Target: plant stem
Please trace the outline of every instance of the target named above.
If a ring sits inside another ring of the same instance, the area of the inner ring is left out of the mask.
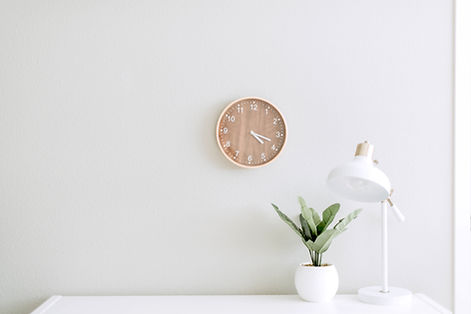
[[[316,256],[312,254],[315,252],[310,250],[310,252],[309,250],[311,259],[313,265],[315,266],[316,260]]]
[[[322,264],[322,254],[318,254],[319,258],[318,256],[318,266],[321,266]]]

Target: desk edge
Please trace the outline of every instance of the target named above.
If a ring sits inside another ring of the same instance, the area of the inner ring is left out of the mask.
[[[37,308],[32,312],[30,313],[33,314],[44,314],[55,304],[63,297],[59,295],[54,295],[49,298],[44,302]]]
[[[415,293],[414,295],[418,298],[424,302],[428,304],[435,309],[440,313],[445,314],[452,314],[452,312],[441,305],[426,295],[422,293]]]

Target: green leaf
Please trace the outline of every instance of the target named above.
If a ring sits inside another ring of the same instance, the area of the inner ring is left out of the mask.
[[[338,231],[342,232],[346,230],[346,226],[356,218],[357,218],[362,209],[357,209],[352,212],[345,217],[341,219],[340,219],[334,227],[334,229],[338,230]]]
[[[320,224],[319,223],[321,222],[321,220],[317,212],[312,208],[310,208],[310,209],[312,213],[313,219],[316,226]]]
[[[341,233],[342,232],[335,229],[329,229],[331,230],[327,230],[317,237],[311,249],[320,254],[324,253],[329,247],[332,241],[337,235]]]
[[[312,240],[307,240],[309,241],[305,241],[304,243],[306,246],[310,251],[314,251],[315,244],[314,243]]]
[[[336,203],[335,203],[323,211],[322,215],[323,219],[319,224],[317,227],[317,234],[319,235],[327,229],[327,228],[332,222],[340,208],[340,204]]]
[[[304,236],[303,238],[302,230],[298,228],[298,226],[287,216],[282,212],[279,209],[275,204],[271,204],[282,220],[291,227],[291,229],[303,239],[304,242]]]
[[[305,241],[306,240],[313,240],[313,239],[310,228],[307,222],[302,215],[299,215],[299,217],[301,224],[302,229]]]
[[[318,214],[311,208],[308,208],[305,201],[302,197],[298,197],[298,200],[300,204],[301,208],[301,214],[304,219],[307,223],[310,229],[312,234],[314,234],[314,236],[317,236],[317,228],[316,219],[320,221]]]

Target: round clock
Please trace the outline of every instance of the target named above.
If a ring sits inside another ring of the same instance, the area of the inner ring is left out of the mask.
[[[280,153],[283,148],[286,141],[286,125],[283,117],[279,110],[272,104],[268,101],[260,98],[252,97],[248,97],[234,101],[225,108],[219,118],[216,129],[217,141],[222,152],[230,161],[241,167],[252,168],[264,166],[274,160]]]

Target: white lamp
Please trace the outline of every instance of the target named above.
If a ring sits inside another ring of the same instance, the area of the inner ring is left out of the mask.
[[[382,211],[382,276],[383,281],[382,286],[374,286],[362,288],[358,290],[359,299],[364,302],[383,305],[404,304],[410,303],[412,294],[409,290],[401,288],[389,286],[388,279],[388,234],[387,229],[388,225],[387,218],[388,214],[387,210],[388,206],[392,208],[396,216],[400,221],[404,221],[404,216],[391,200],[391,184],[388,178],[381,170],[377,168],[372,158],[374,146],[365,141],[364,143],[358,144],[353,161],[351,161],[332,170],[328,176],[327,183],[330,189],[340,195],[348,199],[363,202],[376,202],[381,203]]]

